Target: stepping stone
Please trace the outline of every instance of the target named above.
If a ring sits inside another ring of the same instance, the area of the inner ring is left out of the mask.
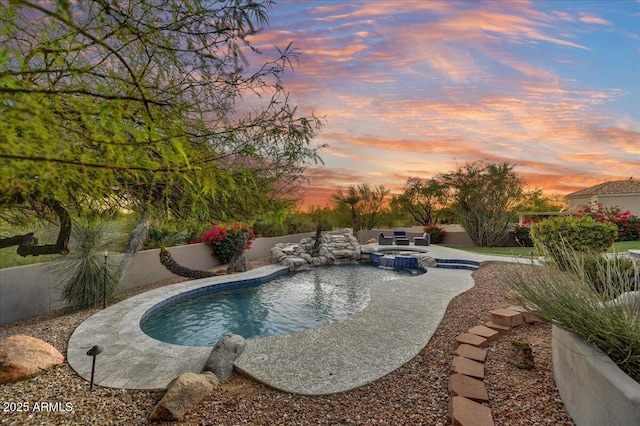
[[[486,360],[487,352],[486,350],[470,345],[466,344],[460,344],[454,353],[465,358],[480,362],[484,362]]]
[[[492,341],[498,338],[499,334],[497,331],[482,325],[476,326],[469,329],[469,333],[474,334],[487,339],[487,341]]]
[[[479,336],[475,334],[467,333],[463,333],[455,337],[456,341],[460,344],[467,344],[479,347],[486,345],[487,339]]]
[[[506,326],[510,327],[514,327],[519,325],[523,323],[523,318],[521,313],[519,312],[507,309],[498,309],[496,310],[490,311],[491,321],[497,324]]]
[[[480,379],[484,379],[484,364],[475,361],[459,356],[453,357],[451,369],[454,373],[458,373],[473,377]]]
[[[451,417],[453,426],[495,426],[490,409],[489,408],[462,396],[453,396],[451,403]]]
[[[507,308],[507,309],[515,311],[521,313],[523,317],[524,322],[529,323],[539,322],[541,320],[534,315],[530,313],[524,308],[520,306],[515,306],[515,305]]]
[[[506,326],[494,323],[495,322],[489,321],[485,323],[485,326],[494,330],[498,331],[498,333],[503,334],[504,334],[512,328],[507,326]]]
[[[487,402],[489,398],[484,382],[455,372],[450,378],[449,390],[452,396],[461,396],[479,402]]]

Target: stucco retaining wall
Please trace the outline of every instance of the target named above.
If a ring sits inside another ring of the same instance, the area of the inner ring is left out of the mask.
[[[553,325],[552,353],[554,378],[560,395],[569,414],[577,426],[619,426],[640,425],[640,385],[623,372],[603,352],[588,344],[574,334]]]
[[[65,306],[65,302],[60,297],[55,278],[47,269],[47,262],[37,264],[0,269],[0,326],[30,318]],[[174,277],[159,261],[159,249],[139,251],[133,259],[120,283],[120,288],[126,290],[160,281]],[[211,254],[211,250],[205,244],[194,244],[168,248],[174,259],[182,265],[194,269],[207,269],[220,264],[219,260]],[[297,242],[312,233],[300,233],[281,237],[265,238],[259,238],[254,241],[251,249],[245,253],[250,260],[270,256],[270,249],[276,244],[282,242]],[[120,253],[112,255],[121,257]]]

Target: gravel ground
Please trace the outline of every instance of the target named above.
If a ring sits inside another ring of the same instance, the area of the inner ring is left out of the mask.
[[[501,270],[522,266],[492,263],[483,266],[473,274],[476,284],[473,289],[455,298],[448,307],[444,319],[423,351],[406,365],[374,383],[346,393],[317,397],[292,395],[275,390],[237,374],[215,390],[214,394],[189,413],[181,424],[190,425],[302,425],[313,424],[448,425],[451,421],[447,417],[449,396],[448,387],[452,354],[455,349],[455,336],[473,326],[482,324],[488,320],[488,311],[514,304],[508,298],[508,289],[500,277]],[[125,390],[96,387],[90,392],[88,383],[77,375],[66,362],[29,380],[0,386],[0,425],[57,425],[116,424],[131,425],[146,424],[148,416],[163,394],[159,392]],[[544,323],[519,326],[488,346],[487,372],[485,380],[495,425],[572,425],[553,381],[551,358],[551,327]],[[74,313],[54,312],[32,319],[0,328],[0,339],[13,334],[26,334],[49,342],[65,355],[68,340],[75,328],[96,309]],[[520,370],[505,361],[510,345],[509,340],[515,337],[528,341],[533,349],[536,365],[534,370]],[[181,280],[174,279],[128,293],[125,296]],[[65,411],[43,409],[44,403],[57,404]],[[25,411],[19,412],[12,410],[21,404]]]

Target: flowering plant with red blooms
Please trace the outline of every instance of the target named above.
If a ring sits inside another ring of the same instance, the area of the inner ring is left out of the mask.
[[[242,236],[243,232],[248,232],[249,238],[246,247],[247,251],[251,248],[253,240],[255,239],[255,233],[247,225],[236,223],[233,226],[212,224],[212,229],[206,232],[202,236],[202,242],[211,247],[213,254],[218,257],[222,264],[228,263],[234,253],[237,244]]]
[[[640,239],[640,218],[635,216],[628,210],[622,210],[619,206],[611,207],[604,207],[601,205],[593,206],[583,210],[579,210],[576,212],[576,216],[581,217],[586,216],[590,216],[595,220],[600,222],[611,221],[618,227],[618,237],[617,241],[630,241]]]
[[[447,233],[445,229],[441,228],[434,224],[430,224],[423,227],[424,232],[430,234],[430,242],[434,244],[440,243],[444,238]]]
[[[525,247],[533,247],[534,245],[533,241],[530,234],[531,226],[536,222],[531,218],[525,218],[521,224],[516,224],[514,228],[514,237],[516,241],[520,246]]]

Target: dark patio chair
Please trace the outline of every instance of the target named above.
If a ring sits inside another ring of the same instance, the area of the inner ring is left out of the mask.
[[[385,236],[382,232],[381,234],[380,232],[378,242],[381,245],[392,245],[393,243],[393,237],[389,237]]]
[[[429,246],[430,244],[430,234],[426,233],[421,237],[414,237],[414,245],[419,246]]]

